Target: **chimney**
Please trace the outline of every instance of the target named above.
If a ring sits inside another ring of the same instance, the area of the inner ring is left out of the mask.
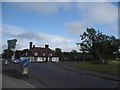
[[[49,45],[45,45],[45,48],[49,48]]]
[[[32,42],[30,42],[29,50],[30,49],[32,49]]]
[[[35,48],[35,45],[33,45],[33,48]]]

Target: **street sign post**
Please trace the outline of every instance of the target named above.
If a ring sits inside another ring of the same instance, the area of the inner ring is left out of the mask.
[[[14,39],[10,40],[7,40],[8,45],[8,49],[13,49],[13,55],[11,59],[11,67],[13,70],[13,61],[15,58],[15,48],[17,40],[18,39]]]
[[[7,41],[8,45],[8,49],[15,49],[16,44],[17,40],[18,39],[11,39],[13,40],[9,40]]]
[[[29,59],[24,59],[24,61],[23,59],[21,63],[22,69],[22,74],[24,75],[28,74],[28,70],[30,63]]]

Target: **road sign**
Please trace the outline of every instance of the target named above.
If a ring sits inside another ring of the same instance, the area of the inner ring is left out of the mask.
[[[23,59],[21,63],[22,69],[22,71],[23,75],[28,74],[28,68],[30,64],[29,60],[28,59],[24,59],[24,61]]]
[[[13,55],[11,60],[13,61],[15,59],[15,48],[17,40],[18,39],[14,39],[10,40],[7,40],[8,45],[8,49],[13,49]],[[11,69],[13,69],[13,62],[11,64]],[[7,52],[7,54],[8,54],[8,53]],[[8,59],[8,56],[7,57]]]
[[[30,63],[28,59],[23,59],[25,60],[22,60],[21,64],[23,68],[28,68],[30,64]]]
[[[8,49],[14,49],[16,45],[17,39],[13,39],[11,40],[7,40],[8,45]]]

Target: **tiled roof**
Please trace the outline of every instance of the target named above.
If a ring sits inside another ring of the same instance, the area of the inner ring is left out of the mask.
[[[30,51],[43,52],[54,52],[49,48],[43,48],[39,47],[35,47],[31,49],[30,50]]]
[[[28,55],[30,56],[34,56],[34,53],[37,52],[38,54],[38,56],[43,56],[43,53],[48,54],[52,53],[52,56],[57,56],[55,52],[49,48],[43,48],[39,47],[35,47],[33,48],[28,51]]]

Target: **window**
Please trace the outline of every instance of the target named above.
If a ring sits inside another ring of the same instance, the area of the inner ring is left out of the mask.
[[[43,56],[45,56],[45,53],[43,53]]]
[[[52,53],[49,53],[49,56],[52,56]]]
[[[38,56],[38,52],[36,52],[35,51],[34,56]]]

